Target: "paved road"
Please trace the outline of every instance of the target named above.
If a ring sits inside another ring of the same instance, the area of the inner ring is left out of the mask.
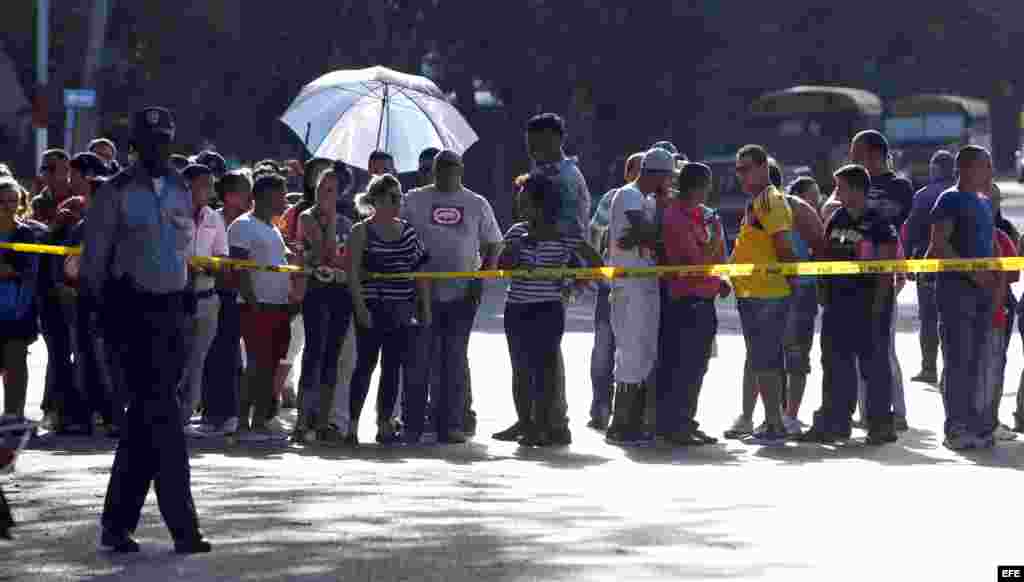
[[[117,557],[96,551],[97,522],[111,460],[112,444],[101,440],[69,439],[39,444],[25,454],[13,485],[5,486],[20,522],[19,539],[0,551],[0,580],[372,580],[376,581],[547,580],[992,580],[996,565],[1023,562],[1015,492],[1022,486],[1024,443],[1011,443],[990,451],[956,454],[941,448],[941,397],[926,386],[906,382],[911,431],[897,444],[877,449],[795,445],[768,449],[731,442],[695,449],[617,450],[583,427],[589,403],[590,306],[585,303],[571,308],[565,348],[575,443],[565,449],[525,450],[486,437],[512,422],[508,358],[500,317],[501,293],[492,288],[470,346],[481,436],[469,445],[390,450],[371,445],[357,450],[258,446],[229,449],[214,443],[192,449],[194,491],[205,529],[216,545],[213,555],[175,557],[151,497],[138,536],[145,549],[139,556]],[[699,414],[707,431],[719,434],[739,411],[739,377],[743,348],[734,308],[727,302],[721,305],[720,357],[711,362]],[[898,348],[907,377],[918,371],[914,294],[910,287],[902,293]],[[1003,419],[1008,419],[1024,362],[1020,338],[1013,338]],[[30,410],[38,411],[45,351],[40,342],[33,347]],[[806,421],[820,402],[820,370],[813,371],[802,416]],[[373,439],[373,427],[365,425],[362,441]]]

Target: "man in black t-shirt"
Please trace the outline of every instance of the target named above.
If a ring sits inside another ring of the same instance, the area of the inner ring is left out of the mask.
[[[800,439],[809,442],[833,442],[850,438],[851,420],[857,401],[857,367],[865,378],[867,395],[868,444],[882,444],[896,440],[892,403],[891,328],[894,310],[893,278],[891,274],[869,275],[826,276],[819,279],[820,295],[824,309],[822,325],[823,404],[814,416],[814,425]],[[835,172],[836,193],[843,205],[829,219],[825,233],[825,260],[863,261],[895,258],[898,252],[896,228],[876,211],[867,209],[867,195],[872,180],[863,166],[848,165]]]
[[[867,193],[866,208],[876,212],[895,227],[898,232],[909,217],[913,206],[914,190],[912,184],[908,179],[896,176],[890,167],[889,158],[890,151],[888,142],[883,134],[875,130],[867,130],[858,133],[851,141],[849,156],[853,163],[863,166],[867,171],[871,180],[871,186]],[[902,372],[895,349],[895,328],[892,328],[890,341],[891,347],[890,354],[891,366],[893,370],[893,405],[898,430],[907,430],[906,411]],[[865,400],[862,386],[859,400],[863,418]]]

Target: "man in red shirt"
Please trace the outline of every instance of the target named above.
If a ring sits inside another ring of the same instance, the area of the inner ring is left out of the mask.
[[[717,319],[714,302],[717,296],[726,297],[732,290],[719,276],[698,276],[678,275],[663,279],[661,317],[659,326],[656,430],[658,438],[669,444],[683,446],[710,444],[718,441],[698,429],[698,423],[694,420],[699,394],[708,365],[717,328]],[[708,166],[698,163],[685,163],[679,177],[679,191],[666,200],[661,224],[664,249],[663,265],[700,265],[726,262],[724,231],[718,215],[704,204],[712,184],[712,173]]]

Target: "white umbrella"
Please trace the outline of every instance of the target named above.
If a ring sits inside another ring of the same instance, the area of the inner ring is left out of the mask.
[[[312,155],[341,161],[366,170],[370,153],[375,150],[388,151],[394,158],[398,172],[416,171],[420,152],[429,147],[453,150],[461,154],[478,140],[478,136],[455,107],[450,104],[436,84],[424,77],[409,75],[379,66],[365,69],[335,71],[322,76],[304,87],[280,119],[304,141]]]

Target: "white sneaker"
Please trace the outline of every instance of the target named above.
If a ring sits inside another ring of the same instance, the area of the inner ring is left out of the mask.
[[[265,430],[260,431],[241,431],[238,435],[238,441],[243,442],[251,443],[258,442],[264,442],[268,441],[270,437]]]
[[[290,434],[294,431],[294,427],[289,423],[280,418],[275,416],[275,417],[268,421],[266,425],[266,428],[273,433],[279,433]]]
[[[187,438],[200,439],[210,436],[205,429],[212,428],[211,425],[188,425],[184,427],[184,433]]]
[[[294,431],[292,427],[276,418],[268,422],[266,426],[255,430],[267,436],[268,439],[275,440],[288,440]]]
[[[56,430],[59,425],[59,418],[56,412],[49,412],[44,415],[39,427],[43,429],[43,430],[52,431]]]
[[[784,427],[788,435],[800,435],[803,431],[803,424],[796,418],[783,415],[782,419]]]
[[[994,429],[993,435],[997,441],[1012,441],[1017,439],[1019,435],[1011,430],[1005,425],[1001,424]]]

